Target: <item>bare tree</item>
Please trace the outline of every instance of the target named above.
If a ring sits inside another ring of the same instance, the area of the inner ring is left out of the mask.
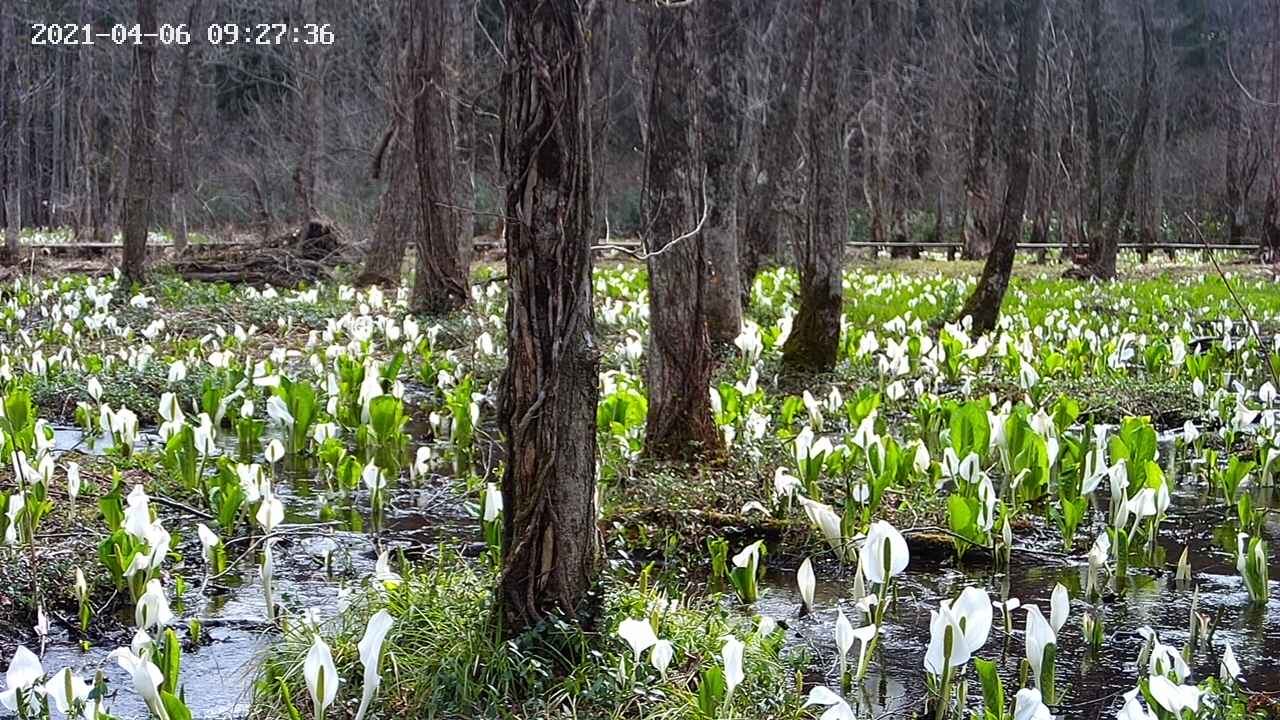
[[[1022,0],[1019,4],[1022,15],[1019,26],[1016,93],[1009,131],[1008,182],[995,241],[975,290],[961,311],[961,317],[971,317],[973,334],[983,334],[994,328],[1009,280],[1018,241],[1021,235],[1032,162],[1041,31],[1044,0]]]
[[[394,286],[400,284],[402,266],[408,242],[413,237],[416,244],[421,227],[418,203],[418,173],[414,158],[412,60],[409,52],[412,5],[407,2],[394,2],[394,16],[399,20],[394,31],[397,41],[384,48],[383,72],[386,77],[384,99],[390,121],[375,151],[370,174],[373,179],[388,178],[379,199],[370,246],[365,258],[365,265],[356,282],[360,285]]]
[[[1142,150],[1152,102],[1152,88],[1156,66],[1150,33],[1147,0],[1137,6],[1143,46],[1143,70],[1132,117],[1126,130],[1116,169],[1116,180],[1111,211],[1105,228],[1091,234],[1088,264],[1068,271],[1069,276],[1109,280],[1115,277],[1119,242],[1131,210],[1131,201],[1139,157]]]
[[[646,453],[656,458],[685,458],[719,449],[719,436],[712,417],[708,394],[712,365],[704,308],[705,288],[703,232],[707,208],[699,206],[708,191],[704,165],[701,161],[697,141],[694,27],[696,9],[682,5],[649,9],[647,33],[651,76],[647,108],[646,161],[644,192],[644,240],[650,284],[650,327],[646,380],[649,396],[645,444]]]
[[[782,12],[780,22],[785,23],[785,32],[777,31],[775,53],[781,56],[772,75],[777,80],[774,100],[765,120],[760,139],[760,172],[750,195],[740,254],[743,305],[749,298],[750,290],[757,274],[767,258],[775,255],[787,216],[798,212],[797,172],[800,162],[802,146],[796,137],[801,115],[801,100],[816,28],[806,12]]]
[[[448,35],[450,11],[444,2],[428,2],[415,5],[414,21],[414,81],[413,136],[419,184],[419,207],[422,223],[417,239],[418,254],[412,305],[416,311],[435,313],[446,312],[462,306],[468,301],[467,272],[460,253],[458,207],[454,200],[456,186],[454,177],[456,148],[451,125],[453,90],[450,83],[453,77],[447,65],[449,39]]]
[[[740,332],[742,320],[738,249],[738,177],[741,155],[739,145],[742,121],[738,71],[742,61],[742,29],[738,14],[737,0],[704,0],[698,9],[705,52],[705,67],[700,74],[704,116],[700,125],[707,184],[707,220],[703,232],[706,293],[704,307],[709,338],[714,345],[730,345]]]
[[[551,609],[571,615],[580,610],[601,565],[601,544],[596,525],[595,485],[598,349],[594,347],[590,246],[592,235],[591,125],[586,16],[583,0],[508,0],[507,67],[503,78],[502,147],[506,185],[508,300],[508,365],[503,378],[503,421],[507,447],[503,484],[506,518],[498,596],[504,632],[511,636],[533,626]]]
[[[0,117],[4,130],[0,135],[0,159],[4,165],[4,184],[0,189],[3,195],[2,208],[5,214],[5,253],[7,262],[17,262],[19,253],[19,237],[21,225],[21,208],[19,182],[21,175],[21,126],[19,113],[18,82],[18,44],[14,39],[16,21],[14,8],[16,0],[0,0],[4,3],[0,11],[0,67],[4,68],[6,80],[0,83],[0,108],[4,109]]]
[[[843,253],[847,235],[845,131],[840,101],[842,69],[847,53],[848,0],[815,0],[809,7],[809,16],[817,31],[810,85],[807,161],[809,174],[806,192],[806,224],[804,233],[796,237],[795,250],[800,279],[799,307],[783,349],[783,364],[793,369],[824,370],[834,367],[838,351],[843,302]]]
[[[139,283],[146,281],[147,238],[151,217],[154,177],[154,149],[156,137],[155,88],[155,66],[157,27],[156,0],[137,0],[138,21],[142,37],[134,51],[132,89],[130,104],[130,136],[128,174],[126,183],[124,213],[122,222],[124,250],[122,271],[129,282]]]
[[[192,54],[199,45],[193,42],[182,46],[169,119],[169,159],[167,188],[169,199],[170,220],[173,234],[174,254],[179,255],[185,251],[188,243],[188,220],[186,192],[190,174],[190,154],[186,148],[191,121],[189,108],[191,97]],[[202,0],[190,0],[186,21],[188,28],[196,28],[201,16]]]

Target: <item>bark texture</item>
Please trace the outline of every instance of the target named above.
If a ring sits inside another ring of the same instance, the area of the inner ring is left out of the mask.
[[[416,89],[413,111],[413,136],[419,184],[419,210],[422,230],[417,235],[417,267],[411,305],[416,312],[443,313],[459,308],[468,301],[467,271],[460,253],[458,211],[454,197],[457,187],[454,174],[456,149],[451,126],[451,74],[447,64],[449,39],[447,35],[450,13],[445,3],[435,1],[416,4],[414,35],[415,52],[414,85]]]
[[[780,53],[785,51],[787,59],[774,70],[780,77],[774,103],[765,121],[760,140],[760,166],[762,171],[751,193],[740,251],[740,273],[742,285],[742,305],[747,306],[754,279],[769,259],[779,255],[784,215],[797,210],[796,176],[803,146],[795,135],[801,114],[801,100],[808,63],[816,28],[806,12],[785,12],[786,31],[776,35],[785,40],[776,48]]]
[[[393,287],[400,284],[401,270],[409,239],[416,238],[419,232],[419,214],[417,206],[417,175],[407,142],[400,138],[404,133],[398,132],[390,145],[390,152],[385,162],[389,167],[387,184],[381,195],[374,224],[372,242],[365,259],[365,264],[355,283],[362,286],[377,285],[384,287]]]
[[[584,617],[584,603],[601,563],[601,544],[596,526],[595,483],[598,350],[594,347],[590,248],[592,223],[588,53],[582,0],[510,0],[507,27],[508,66],[503,81],[503,162],[506,179],[506,241],[509,284],[508,325],[508,366],[504,376],[503,420],[508,449],[502,485],[507,519],[504,529],[503,568],[497,593],[507,635],[532,627],[551,610]]]
[[[407,49],[411,38],[404,30],[412,25],[408,21],[412,9],[406,2],[397,3],[398,16],[401,20],[395,49],[389,47],[384,60],[388,77],[386,102],[391,123],[375,155],[370,174],[375,179],[387,177],[375,217],[372,240],[362,271],[356,281],[360,286],[376,285],[390,287],[399,285],[404,257],[410,237],[416,243],[420,228],[418,175],[413,153],[412,103],[411,76],[414,61]]]
[[[795,251],[800,280],[799,307],[783,349],[782,363],[788,368],[809,371],[821,371],[834,367],[838,351],[843,297],[842,280],[843,251],[847,239],[846,168],[845,134],[840,105],[842,68],[845,54],[848,12],[844,0],[816,0],[809,7],[811,21],[819,30],[814,50],[808,134],[808,182],[805,232],[796,238]]]
[[[196,43],[189,43],[182,47],[175,85],[174,99],[169,118],[169,171],[167,188],[169,197],[170,223],[172,229],[175,257],[185,252],[188,242],[188,224],[186,194],[190,170],[189,153],[186,148],[191,123],[189,117],[191,62]],[[193,28],[198,25],[201,15],[202,0],[192,0],[188,6],[187,26]]]
[[[0,98],[3,102],[3,130],[0,134],[0,160],[5,164],[4,185],[0,189],[3,195],[3,208],[5,215],[5,263],[12,263],[18,261],[21,220],[21,210],[19,180],[21,173],[21,159],[22,154],[20,132],[21,125],[19,116],[17,45],[13,37],[15,31],[14,0],[6,0],[0,7],[0,64],[8,80],[0,83]]]
[[[151,218],[154,177],[154,149],[156,137],[156,122],[155,101],[156,83],[155,68],[157,21],[155,0],[138,0],[137,10],[142,39],[135,47],[133,55],[129,158],[122,225],[124,250],[122,271],[127,281],[138,284],[146,280],[147,234]]]
[[[699,205],[705,179],[697,144],[695,98],[694,8],[683,6],[649,9],[648,38],[651,73],[648,113],[645,184],[643,193],[644,241],[650,285],[650,333],[646,373],[649,396],[645,444],[647,454],[659,459],[684,459],[719,449],[719,436],[712,417],[708,393],[712,363],[704,312],[704,240],[698,226],[703,209]]]
[[[961,311],[961,317],[971,317],[973,334],[983,334],[994,329],[1009,281],[1017,246],[1021,233],[1031,170],[1035,117],[1035,102],[1038,82],[1039,46],[1045,0],[1022,0],[1018,40],[1017,86],[1012,124],[1009,130],[1009,178],[995,241],[975,290]]]
[[[731,345],[741,330],[742,314],[738,249],[738,177],[741,155],[739,146],[742,122],[738,69],[742,63],[742,29],[736,6],[738,0],[704,0],[698,9],[706,61],[701,75],[704,118],[701,124],[703,153],[706,166],[707,200],[709,204],[704,232],[706,292],[704,310],[710,342],[714,345]]]

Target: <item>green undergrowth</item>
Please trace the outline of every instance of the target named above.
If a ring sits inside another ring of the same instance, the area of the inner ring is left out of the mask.
[[[777,629],[764,638],[756,620],[736,616],[720,597],[681,598],[672,586],[609,574],[601,581],[602,610],[592,629],[552,618],[525,634],[505,641],[496,636],[493,622],[495,572],[448,557],[433,569],[409,570],[398,587],[366,589],[338,618],[320,628],[320,635],[330,644],[342,684],[330,716],[342,717],[358,705],[363,683],[357,645],[371,616],[384,607],[396,620],[384,646],[382,683],[374,717],[452,718],[642,718],[648,720],[697,720],[704,717],[697,706],[701,669],[720,666],[724,637],[732,635],[745,642],[744,679],[731,696],[732,710],[717,717],[802,718],[800,677],[809,660],[804,652],[782,651],[783,632]],[[267,654],[255,686],[251,717],[257,720],[312,717],[302,673],[302,661],[314,639],[313,629],[296,624]],[[676,652],[664,678],[650,664],[647,651],[636,666],[630,649],[615,633],[622,619],[647,617],[654,623],[658,637],[672,642]]]

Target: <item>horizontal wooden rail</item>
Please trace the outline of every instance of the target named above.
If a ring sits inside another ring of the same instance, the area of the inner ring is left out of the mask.
[[[38,242],[20,242],[20,248],[57,250],[98,250],[123,249],[123,243],[105,242],[64,242],[36,241]],[[217,241],[192,243],[187,244],[188,249],[195,249],[219,247],[234,247],[255,244],[258,241]],[[147,248],[171,248],[175,246],[171,241],[161,243],[148,243]]]

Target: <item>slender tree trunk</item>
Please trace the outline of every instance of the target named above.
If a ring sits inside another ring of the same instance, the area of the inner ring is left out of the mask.
[[[740,272],[742,283],[742,305],[746,305],[756,276],[767,260],[775,254],[771,251],[781,233],[784,215],[798,208],[795,199],[795,177],[800,161],[802,147],[795,137],[801,114],[800,101],[816,28],[804,12],[786,12],[786,32],[778,32],[781,40],[775,51],[786,54],[774,76],[778,78],[776,98],[766,118],[760,139],[761,177],[751,195],[740,252]]]
[[[799,307],[783,349],[782,364],[791,369],[817,371],[833,369],[837,359],[843,302],[843,251],[847,239],[846,176],[847,169],[840,80],[844,66],[849,3],[842,0],[814,0],[808,11],[818,31],[813,54],[808,135],[808,170],[806,227],[803,235],[797,237],[795,250],[800,279]]]
[[[648,455],[662,459],[680,459],[719,450],[719,436],[713,421],[708,395],[712,361],[705,319],[704,238],[698,224],[704,209],[699,206],[706,180],[697,141],[694,28],[695,9],[684,6],[654,8],[648,11],[649,64],[652,71],[649,95],[645,185],[643,191],[644,241],[650,285],[650,331],[646,379],[649,395],[645,445]]]
[[[593,189],[593,239],[604,239],[610,237],[611,227],[609,216],[610,188],[610,156],[609,135],[611,124],[611,110],[613,91],[613,52],[614,2],[596,2],[592,3],[590,16],[591,86],[592,92],[590,117],[592,125]]]
[[[402,266],[409,238],[418,236],[419,216],[417,205],[417,173],[412,159],[410,143],[400,138],[406,131],[397,131],[385,160],[390,169],[387,183],[381,194],[374,224],[372,243],[366,255],[364,268],[356,281],[359,286],[377,285],[385,287],[394,287],[400,284]]]
[[[1168,152],[1169,101],[1171,88],[1174,78],[1171,67],[1172,59],[1172,41],[1173,27],[1162,27],[1162,43],[1165,65],[1161,72],[1159,93],[1158,114],[1156,121],[1156,138],[1153,158],[1152,199],[1153,230],[1152,234],[1157,244],[1164,244],[1165,197],[1167,180]]]
[[[991,77],[997,71],[986,57],[984,48],[973,49],[974,75],[966,104],[969,129],[966,170],[964,180],[965,204],[965,217],[963,225],[963,258],[968,259],[979,259],[987,256],[990,251],[994,230],[991,226],[993,202],[989,166],[992,147],[993,119],[996,110]],[[999,14],[990,8],[991,0],[977,0],[970,23],[971,30],[981,38],[994,33],[994,28],[987,27],[996,21]]]
[[[324,70],[324,59],[318,47],[299,46],[298,70],[301,77],[301,85],[297,109],[297,124],[299,128],[299,155],[293,178],[300,216],[300,234],[305,234],[312,220],[319,219],[317,192],[319,181],[319,165],[323,142],[322,138],[325,83]],[[321,22],[319,0],[302,0],[302,15],[308,22]]]
[[[504,631],[509,637],[535,625],[553,610],[587,619],[589,594],[602,560],[595,499],[597,377],[599,350],[593,345],[594,325],[591,276],[592,207],[591,128],[586,13],[581,0],[508,0],[507,41],[508,65],[503,80],[503,162],[506,179],[506,243],[510,295],[507,309],[508,365],[503,378],[503,419],[507,449],[503,480],[505,512],[502,571],[497,592]]]
[[[1110,280],[1116,276],[1116,263],[1120,237],[1131,208],[1131,198],[1138,161],[1142,150],[1152,102],[1152,87],[1156,66],[1150,37],[1148,14],[1145,5],[1138,5],[1142,31],[1144,64],[1143,75],[1133,115],[1126,131],[1116,169],[1116,178],[1111,215],[1106,228],[1092,238],[1088,267],[1067,271],[1070,276]]]
[[[472,5],[478,0],[447,0],[450,25],[450,41],[448,46],[451,87],[455,90],[451,95],[451,109],[453,117],[455,137],[454,201],[458,208],[456,212],[460,263],[465,277],[469,276],[475,232],[475,212],[476,198],[474,173],[475,161],[475,109],[476,93],[471,87],[471,71],[474,53],[474,31]]]
[[[411,24],[412,5],[404,1],[395,3],[392,16],[395,20],[394,43],[384,49],[383,65],[386,78],[386,103],[390,126],[375,152],[370,174],[374,180],[386,176],[386,183],[380,196],[374,223],[372,242],[366,255],[364,268],[356,280],[357,285],[392,287],[400,285],[404,258],[409,239],[416,238],[421,229],[418,207],[418,176],[413,154],[414,148],[412,121],[405,121],[412,116],[412,86],[413,59],[408,49],[412,41]]]
[[[169,164],[168,191],[173,239],[173,253],[178,257],[186,250],[188,242],[187,214],[185,193],[189,174],[189,151],[186,146],[189,121],[187,107],[190,101],[189,94],[191,55],[197,43],[192,42],[182,46],[175,87],[174,100],[169,120]],[[202,0],[192,0],[188,9],[187,22],[188,28],[195,28],[199,24]]]
[[[741,330],[742,319],[737,232],[738,194],[738,174],[740,166],[741,98],[737,97],[738,69],[742,63],[742,31],[736,7],[737,0],[704,0],[699,10],[703,41],[699,44],[706,48],[706,65],[701,74],[704,120],[700,125],[706,172],[708,211],[703,233],[706,293],[704,309],[710,342],[714,345],[731,345]]]
[[[135,47],[133,56],[129,159],[123,220],[123,274],[128,282],[141,283],[146,280],[147,235],[151,217],[154,182],[154,150],[156,135],[155,90],[155,67],[157,25],[156,0],[137,0],[137,12],[143,40]]]
[[[961,311],[961,317],[970,317],[972,321],[971,332],[976,335],[988,332],[994,328],[1009,281],[1023,220],[1031,168],[1038,74],[1039,48],[1044,0],[1020,0],[1021,14],[1018,41],[1018,75],[1012,126],[1009,130],[1009,178],[995,244],[985,263],[984,270],[973,293]]]
[[[1280,173],[1273,172],[1264,207],[1262,221],[1262,242],[1263,254],[1267,261],[1274,263],[1280,261]]]
[[[1088,217],[1087,224],[1092,256],[1094,244],[1100,241],[1105,233],[1103,225],[1103,200],[1104,184],[1102,126],[1100,100],[1102,89],[1101,70],[1103,47],[1101,38],[1104,20],[1101,0],[1086,0],[1085,10],[1089,33],[1089,47],[1085,80],[1087,139],[1089,150],[1088,189]]]
[[[0,95],[3,99],[3,122],[4,132],[0,134],[0,161],[4,161],[4,184],[0,188],[3,193],[3,208],[5,215],[5,259],[9,264],[19,260],[19,245],[21,225],[20,181],[21,175],[21,127],[18,94],[19,83],[18,44],[14,39],[16,21],[14,0],[4,0],[3,10],[0,14],[0,59],[0,65],[4,70],[6,80],[0,83]]]
[[[417,268],[411,305],[416,312],[437,313],[448,312],[464,305],[469,298],[466,269],[460,254],[457,205],[454,199],[455,146],[450,125],[450,100],[454,91],[449,85],[451,75],[446,68],[448,16],[447,8],[437,1],[415,4],[415,85],[418,89],[414,101],[414,142],[419,180],[419,211],[421,215],[421,232],[417,234]]]

